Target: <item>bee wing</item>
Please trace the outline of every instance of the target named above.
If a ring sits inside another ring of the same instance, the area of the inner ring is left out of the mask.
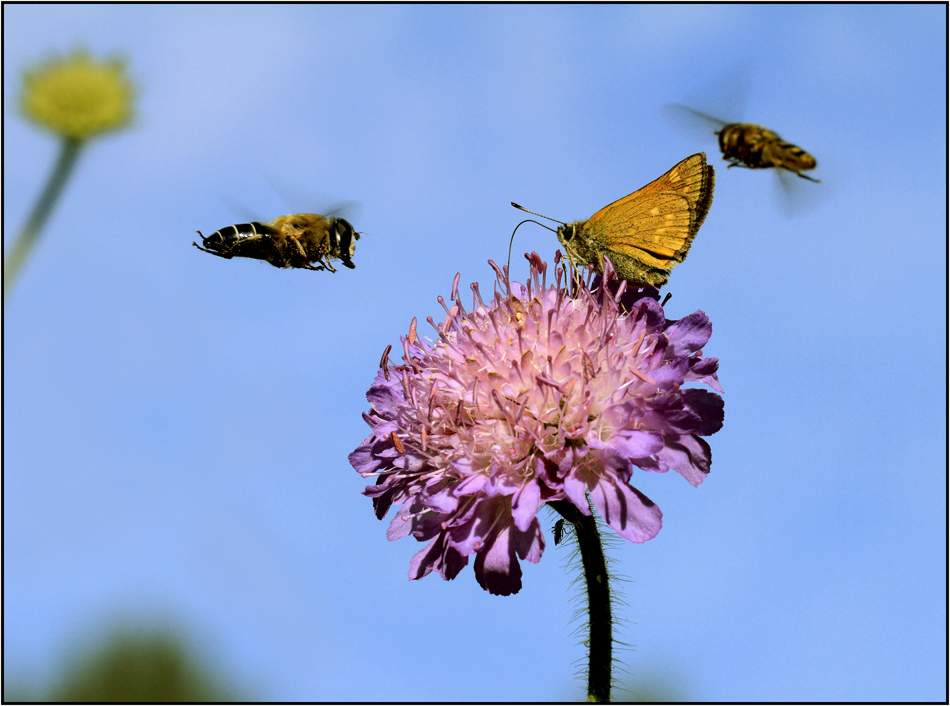
[[[820,188],[816,188],[815,185],[799,177],[794,172],[779,168],[775,172],[775,180],[773,186],[773,195],[775,205],[785,218],[796,218],[810,213],[824,203],[829,196],[830,190],[824,182]]]
[[[708,142],[728,123],[715,117],[681,104],[667,104],[661,109],[665,119],[677,132],[690,139]]]
[[[354,200],[338,201],[330,208],[326,212],[327,217],[343,218],[349,221],[356,220],[360,214],[361,206],[360,202]]]

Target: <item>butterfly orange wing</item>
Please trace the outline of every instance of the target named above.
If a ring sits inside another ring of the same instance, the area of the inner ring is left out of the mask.
[[[697,153],[681,161],[667,172],[642,188],[596,212],[583,226],[587,233],[609,256],[612,252],[622,256],[630,264],[638,264],[647,271],[642,281],[653,284],[666,282],[666,276],[675,264],[683,260],[711,205],[714,185],[714,168],[706,163],[705,153]]]

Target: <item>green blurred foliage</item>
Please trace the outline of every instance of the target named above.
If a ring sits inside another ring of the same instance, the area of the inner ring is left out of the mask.
[[[4,701],[102,702],[229,702],[247,700],[234,685],[228,684],[205,665],[188,649],[184,640],[169,629],[133,629],[124,627],[115,629],[103,640],[95,640],[79,645],[60,673],[53,676],[46,687],[15,680],[10,689],[4,689]]]
[[[660,674],[655,674],[640,680],[639,682],[631,681],[614,687],[612,694],[612,701],[619,702],[652,703],[668,703],[673,702],[682,703],[691,702],[695,700],[687,694],[688,689],[668,671]]]

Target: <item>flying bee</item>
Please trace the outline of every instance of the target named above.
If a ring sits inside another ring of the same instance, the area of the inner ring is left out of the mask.
[[[725,124],[718,133],[719,145],[725,159],[730,160],[728,167],[743,166],[754,169],[775,167],[793,172],[800,177],[816,183],[821,181],[802,173],[806,170],[814,169],[817,165],[816,159],[810,154],[799,147],[783,140],[772,130],[750,123]]]
[[[720,128],[712,133],[717,135],[720,149],[723,154],[723,159],[730,162],[729,167],[738,166],[754,169],[775,168],[787,170],[802,178],[817,183],[821,181],[801,172],[813,169],[817,166],[816,159],[803,149],[782,139],[777,133],[764,127],[750,123],[727,123],[683,105],[670,105],[671,116],[676,118],[675,113],[688,113],[702,121]]]
[[[223,258],[243,257],[267,261],[275,267],[336,271],[331,262],[338,259],[348,268],[355,268],[352,259],[355,249],[355,242],[360,236],[349,222],[344,219],[314,214],[292,214],[279,217],[270,224],[256,222],[227,226],[205,237],[200,231],[196,231],[203,241],[202,245],[192,242],[198,249]]]

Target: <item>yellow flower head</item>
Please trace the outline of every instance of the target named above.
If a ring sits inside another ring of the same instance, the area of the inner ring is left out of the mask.
[[[134,89],[125,72],[123,63],[118,60],[96,61],[84,52],[75,52],[72,56],[56,58],[25,72],[21,108],[28,119],[42,127],[68,139],[83,140],[102,133],[122,128],[131,121]]]

